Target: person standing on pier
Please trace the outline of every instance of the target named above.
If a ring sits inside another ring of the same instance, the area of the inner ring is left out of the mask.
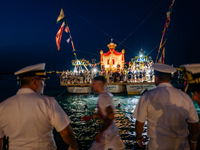
[[[94,78],[92,84],[93,91],[98,93],[99,94],[99,98],[97,102],[98,114],[94,114],[90,116],[85,116],[81,118],[84,121],[88,121],[95,118],[99,117],[101,119],[102,125],[98,134],[96,135],[96,139],[93,143],[90,149],[91,150],[105,150],[109,149],[118,150],[123,150],[125,146],[124,145],[118,133],[118,128],[115,123],[114,120],[114,108],[115,110],[114,102],[112,98],[113,95],[105,90],[104,89],[105,81],[106,83],[104,76],[98,76]]]
[[[137,141],[140,147],[142,148],[144,139],[142,135],[143,129],[144,124],[147,117],[147,135],[150,139],[147,145],[148,150],[167,150],[171,149],[176,150],[190,150],[188,149],[195,150],[196,148],[196,142],[198,138],[199,133],[199,129],[198,124],[199,119],[192,100],[186,93],[180,90],[175,88],[170,84],[171,74],[177,71],[174,67],[164,64],[159,64],[157,63],[153,65],[155,76],[155,83],[157,88],[149,91],[145,93],[141,96],[133,114],[136,119],[136,123],[135,128]],[[188,122],[191,129],[191,144],[189,147],[188,138]]]
[[[7,99],[0,104],[0,144],[2,141],[5,134],[9,139],[9,150],[28,150],[33,149],[52,150],[56,150],[56,146],[53,137],[52,131],[54,127],[60,134],[62,138],[69,146],[69,150],[73,149],[78,150],[77,144],[74,133],[70,125],[70,120],[69,118],[54,98],[43,95],[42,96],[45,84],[45,79],[47,78],[45,70],[45,63],[40,64],[34,65],[26,67],[14,73],[19,76],[21,87],[18,91],[17,94]]]

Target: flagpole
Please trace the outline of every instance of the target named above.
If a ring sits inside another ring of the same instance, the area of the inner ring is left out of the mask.
[[[66,26],[64,30],[68,33],[69,33],[70,38],[73,50],[73,54],[75,55],[75,59],[77,59],[76,51],[74,45],[72,38],[71,33],[69,29],[69,27],[67,23],[66,16],[65,18],[64,11],[62,5],[61,3],[61,10],[56,22],[57,23],[58,23],[64,20],[63,24],[65,25],[61,26],[63,28],[60,28],[59,30],[60,35],[59,40],[59,41],[57,44],[56,42],[59,51],[60,47],[60,42],[61,38],[63,29],[66,24]],[[57,39],[57,34],[56,37]],[[61,29],[61,32],[60,30]]]
[[[68,26],[68,32],[70,36],[70,40],[72,45],[73,51],[75,58],[76,60],[77,58],[76,51],[74,45],[71,34],[69,27],[67,23],[66,16],[65,18],[65,23],[67,28]]]
[[[165,32],[164,30],[164,32],[161,39],[159,47],[158,54],[156,60],[155,64],[157,62],[160,52],[163,39]]]
[[[163,44],[163,39],[166,31],[170,23],[170,16],[172,9],[172,8],[174,4],[175,0],[172,0],[172,2],[167,12],[167,17],[164,27],[163,33],[161,38],[160,45],[158,51],[158,52],[155,63],[159,60],[158,59],[160,52],[161,48],[165,45],[166,39]]]

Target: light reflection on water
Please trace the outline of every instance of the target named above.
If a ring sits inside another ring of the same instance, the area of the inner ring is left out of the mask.
[[[87,122],[83,122],[79,119],[83,116],[85,116],[93,114],[97,112],[96,106],[98,97],[98,95],[72,95],[70,96],[63,96],[58,99],[57,97],[57,100],[61,106],[67,114],[71,120],[71,125],[74,131],[78,141],[79,147],[81,149],[89,149],[93,141],[96,134],[98,133],[99,129],[99,119],[93,120]],[[132,115],[140,97],[141,96],[132,96],[123,95],[119,96],[114,96],[113,98],[115,106],[116,106],[121,103],[121,107],[115,109],[115,121],[119,129],[119,133],[122,139],[126,146],[126,149],[138,149],[138,146],[135,141],[135,135],[136,137],[135,128],[135,118],[132,117]],[[146,122],[145,124],[144,131],[143,135],[146,136]],[[85,108],[85,105],[89,106],[87,107],[89,108]]]

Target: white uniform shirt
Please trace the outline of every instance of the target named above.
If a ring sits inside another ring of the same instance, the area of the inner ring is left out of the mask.
[[[15,96],[9,98],[0,104],[0,137],[4,137],[4,134],[9,137],[9,150],[27,150],[38,149],[49,150],[56,149],[55,143],[53,137],[52,130],[54,126],[58,132],[62,131],[65,127],[69,125],[70,120],[66,114],[59,105],[55,99],[44,95],[37,94],[32,90],[28,88],[21,88]]]
[[[112,106],[111,107],[114,113],[115,111],[115,106],[112,98],[113,96],[113,95],[105,90],[103,91],[102,91],[97,102],[98,108],[103,116],[104,117],[108,116],[107,115],[106,109],[108,106]],[[112,123],[103,133],[103,135],[106,135],[114,133],[118,131],[118,128],[115,123],[113,119],[113,121]]]
[[[188,134],[188,126],[187,122],[191,123],[195,123],[199,121],[199,119],[192,100],[187,94],[178,89],[174,88],[171,84],[167,83],[162,83],[158,85],[156,89],[151,90],[142,95],[139,101],[133,114],[134,117],[140,122],[144,123],[146,119],[147,118],[148,118],[147,123],[147,135],[150,139],[149,143],[151,140],[160,139],[161,144],[155,141],[153,145],[157,148],[163,144],[162,141],[167,144],[166,140],[171,139],[176,139],[187,138]],[[176,143],[174,140],[172,140],[172,145]],[[166,146],[162,147],[166,148]],[[170,145],[169,142],[168,145]]]

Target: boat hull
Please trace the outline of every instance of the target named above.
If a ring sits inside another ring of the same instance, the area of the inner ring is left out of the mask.
[[[127,93],[133,95],[140,95],[143,91],[147,89],[148,90],[150,90],[156,88],[156,85],[154,84],[128,84],[127,86],[126,84]]]
[[[91,91],[91,87],[79,87],[73,86],[75,87],[67,87],[67,89],[69,93],[80,94],[90,93]]]
[[[114,85],[109,85],[108,83],[105,87],[108,92],[113,93],[120,93],[124,92],[125,88],[125,85],[116,85],[118,84]]]

